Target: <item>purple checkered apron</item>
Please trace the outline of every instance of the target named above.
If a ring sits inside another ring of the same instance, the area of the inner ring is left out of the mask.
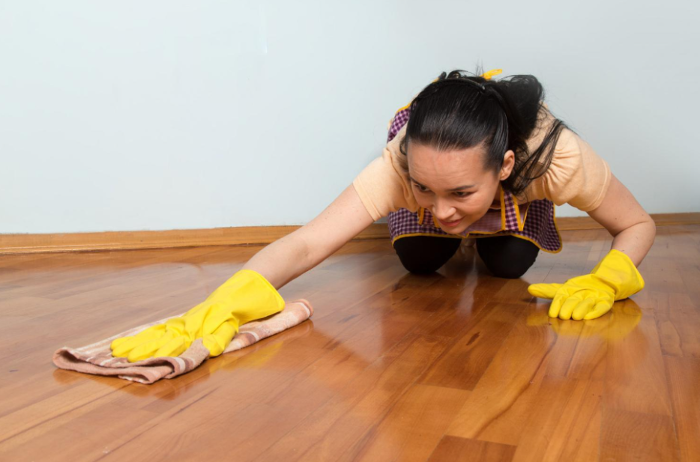
[[[471,225],[460,235],[449,234],[441,229],[429,210],[422,208],[416,213],[403,208],[388,214],[388,221],[392,242],[403,237],[428,235],[461,238],[471,237],[484,238],[510,235],[530,241],[546,252],[557,253],[562,250],[562,241],[555,220],[555,207],[553,202],[545,199],[532,201],[524,204],[518,204],[516,197],[509,192],[500,188],[501,210],[490,210],[480,219]],[[407,106],[397,111],[389,131],[387,142],[391,141],[407,122],[410,115],[410,107]]]

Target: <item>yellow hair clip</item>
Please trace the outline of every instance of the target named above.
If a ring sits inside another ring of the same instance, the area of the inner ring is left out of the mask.
[[[487,80],[491,80],[492,77],[498,75],[502,73],[502,69],[494,69],[482,74],[483,75],[481,76]]]

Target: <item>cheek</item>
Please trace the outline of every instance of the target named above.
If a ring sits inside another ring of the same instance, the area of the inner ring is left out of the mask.
[[[461,205],[463,206],[458,206],[457,209],[460,213],[460,215],[462,215],[466,217],[474,217],[481,214],[481,212],[480,208],[475,207],[471,205],[469,206]]]
[[[485,214],[490,206],[493,200],[485,200],[482,196],[482,198],[470,200],[455,204],[455,208],[460,211],[462,215],[474,217],[479,218]]]
[[[432,206],[432,201],[424,195],[420,194],[418,194],[414,195],[416,201],[421,207],[428,208]]]

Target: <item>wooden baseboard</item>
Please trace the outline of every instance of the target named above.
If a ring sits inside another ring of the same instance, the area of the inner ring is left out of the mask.
[[[275,241],[299,228],[301,226],[270,226],[266,227],[238,227],[207,229],[155,231],[132,231],[54,234],[0,234],[0,255],[5,254],[87,251],[106,251],[208,246],[267,244]],[[356,239],[366,239],[389,238],[387,224],[373,224],[357,236]]]
[[[139,231],[49,234],[0,234],[0,254],[16,254],[58,252],[124,250],[169,248],[182,247],[268,244],[296,230],[300,226],[271,226],[267,227],[241,227],[206,229],[158,231]],[[683,225],[700,225],[700,213],[679,213],[677,214],[651,214],[658,226]],[[575,230],[602,229],[602,227],[590,217],[557,218],[557,223],[560,230]],[[354,239],[380,239],[389,237],[388,224],[373,224]]]

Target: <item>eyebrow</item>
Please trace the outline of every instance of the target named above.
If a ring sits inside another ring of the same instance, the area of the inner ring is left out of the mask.
[[[471,184],[473,185],[466,185],[454,188],[447,190],[449,192],[461,191],[462,190],[472,188],[476,186],[477,185]],[[417,181],[409,175],[409,180],[427,189],[429,189],[424,185]]]

